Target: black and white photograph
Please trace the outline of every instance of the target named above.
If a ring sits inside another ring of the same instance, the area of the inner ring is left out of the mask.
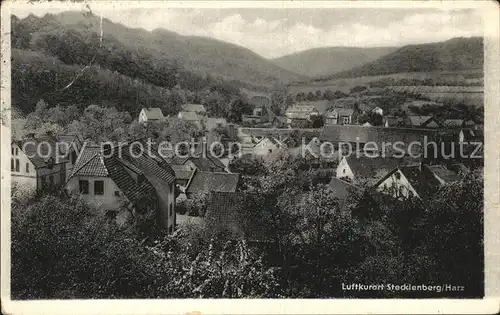
[[[262,3],[258,6],[195,5],[170,6],[154,1],[131,7],[119,2],[50,2],[17,1],[2,10],[2,45],[8,44],[10,65],[3,64],[2,103],[2,150],[2,232],[8,228],[8,243],[2,242],[2,254],[7,253],[8,289],[11,301],[150,299],[306,299],[412,299],[482,299],[486,297],[485,212],[499,210],[488,201],[485,180],[499,181],[498,169],[489,167],[488,160],[498,160],[498,140],[487,142],[485,138],[498,136],[498,108],[486,108],[486,100],[487,80],[485,7],[478,6],[315,6]],[[484,2],[490,10],[498,10],[498,4]],[[495,185],[489,187],[489,194],[497,194]]]

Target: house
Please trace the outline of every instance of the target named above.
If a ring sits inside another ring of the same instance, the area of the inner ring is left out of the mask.
[[[202,128],[202,120],[200,116],[195,112],[187,111],[182,111],[178,113],[178,118],[181,120],[194,124],[196,127],[201,128]]]
[[[264,214],[266,210],[257,194],[241,192],[216,192],[212,191],[207,201],[207,208],[205,216],[205,226],[214,232],[226,232],[228,237],[234,240],[245,240],[252,243],[267,243],[273,241],[272,235],[275,235],[275,229],[269,219],[266,219]]]
[[[211,131],[217,128],[226,127],[228,123],[227,124],[227,120],[224,118],[219,118],[207,117],[205,120],[205,126],[206,130]]]
[[[408,127],[421,128],[438,128],[440,127],[440,123],[432,116],[426,116],[408,115],[407,118]]]
[[[264,156],[277,151],[281,149],[286,149],[287,147],[285,143],[280,140],[273,137],[265,137],[256,144],[253,148],[253,154],[259,156]]]
[[[73,149],[69,148],[62,144],[58,143],[56,138],[51,136],[35,137],[31,134],[21,140],[11,142],[11,181],[31,192],[40,191],[47,188],[54,187],[60,187],[65,184],[67,177],[67,167],[73,167],[72,159],[74,156]]]
[[[199,115],[206,115],[206,110],[204,106],[200,104],[185,104],[181,106],[183,112],[191,112],[195,113]]]
[[[165,119],[162,112],[160,108],[143,108],[139,114],[139,115],[138,119],[139,123],[158,122],[164,121]]]
[[[388,127],[390,128],[378,127],[365,127],[358,125],[326,125],[323,129],[319,137],[322,142],[328,142],[336,149],[344,149],[350,145],[352,152],[361,150],[365,150],[384,152],[388,155],[395,153],[397,148],[401,148],[408,153],[418,154],[422,152],[422,145],[414,145],[418,143],[423,144],[425,135],[429,139],[433,139],[437,131],[430,129],[404,128]],[[400,141],[402,145],[394,145]],[[364,147],[368,142],[371,146]],[[342,143],[344,148],[339,148]],[[411,143],[415,144],[410,146]]]
[[[66,166],[66,179],[71,175],[72,171],[83,145],[83,142],[79,136],[75,134],[63,134],[61,135],[57,135],[56,138],[57,142],[61,144],[60,146],[63,151],[62,153],[66,155],[68,159]]]
[[[95,146],[85,146],[77,160],[74,170],[66,184],[66,189],[69,193],[77,195],[90,204],[100,208],[107,216],[115,218],[120,222],[124,222],[129,214],[126,209],[134,209],[138,212],[154,211],[159,225],[171,234],[175,228],[175,173],[165,160],[153,152],[139,152],[139,147],[126,144],[120,150],[113,148],[112,154],[107,150],[111,150],[110,146],[103,148]]]
[[[295,105],[291,107],[290,107],[286,110],[285,115],[287,118],[287,125],[291,125],[294,120],[301,120],[310,121],[312,116],[317,116],[319,115],[319,111],[314,106],[308,105]]]
[[[340,108],[333,108],[326,113],[325,120],[325,124],[332,125],[341,124],[339,125],[356,124],[357,122],[357,116],[354,109]]]
[[[336,172],[336,178],[347,180],[362,187],[364,186],[371,187],[395,168],[401,164],[401,160],[396,158],[386,157],[350,156],[344,156],[337,167]]]
[[[407,119],[405,121],[405,118],[397,116],[396,116],[389,115],[384,117],[383,126],[386,127],[401,127],[405,126]]]
[[[185,170],[191,170],[191,171],[196,169],[201,171],[212,172],[225,172],[226,166],[217,158],[212,155],[209,151],[203,152],[201,146],[191,154],[185,157],[174,157],[171,161],[172,166],[183,166]]]
[[[372,186],[375,190],[381,193],[387,194],[397,199],[406,199],[411,197],[415,197],[420,198],[420,197],[416,190],[412,185],[409,179],[405,175],[404,168],[396,167],[391,171],[381,178]]]
[[[185,188],[194,171],[189,165],[172,165],[172,169],[173,169],[175,173],[176,183],[177,186]]]
[[[354,199],[361,197],[364,193],[363,189],[354,185],[353,184],[338,178],[332,178],[328,184],[334,192],[334,196],[338,199],[340,211],[346,211],[348,206],[351,201],[355,201]]]
[[[370,111],[373,113],[378,115],[383,116],[383,109],[381,109],[381,108],[377,106],[377,107],[374,108]]]
[[[438,181],[440,185],[443,185],[455,182],[460,180],[461,179],[460,175],[446,168],[445,166],[441,165],[424,165],[423,168],[427,173],[431,175],[434,179]]]
[[[214,172],[205,172],[198,170],[194,170],[185,190],[187,196],[194,194],[213,191],[220,192],[235,192],[238,186],[240,176],[236,173]]]

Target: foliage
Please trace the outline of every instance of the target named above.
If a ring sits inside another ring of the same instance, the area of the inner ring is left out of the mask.
[[[230,171],[234,173],[238,173],[244,175],[248,175],[257,176],[265,174],[266,172],[262,159],[249,154],[245,154],[240,157],[234,158],[236,159],[231,160],[228,167]]]

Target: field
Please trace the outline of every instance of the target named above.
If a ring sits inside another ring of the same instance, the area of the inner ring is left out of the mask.
[[[484,90],[483,86],[391,86],[387,88],[393,92],[406,93],[426,98],[436,102],[443,102],[448,100],[452,100],[458,103],[462,103],[479,107],[483,106],[484,102]]]

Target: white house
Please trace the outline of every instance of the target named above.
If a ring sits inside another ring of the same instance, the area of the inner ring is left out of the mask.
[[[23,188],[33,192],[42,190],[51,187],[59,187],[64,185],[68,176],[68,169],[71,169],[76,161],[77,145],[70,146],[65,151],[66,145],[58,142],[56,137],[48,136],[34,138],[31,134],[29,136],[19,141],[11,141],[11,180]],[[72,141],[78,141],[73,139]]]
[[[382,157],[360,156],[353,155],[351,156],[344,156],[337,167],[336,172],[336,177],[342,179],[347,180],[361,186],[372,186],[385,176],[401,163],[399,159],[387,157]]]
[[[94,146],[85,146],[77,160],[74,170],[66,184],[66,191],[78,195],[87,202],[99,208],[107,215],[123,222],[129,214],[127,210],[134,209],[138,211],[152,210],[156,212],[160,226],[170,233],[175,229],[175,174],[172,168],[160,157],[152,153],[131,155],[129,146],[122,147],[120,156],[113,154],[109,156],[108,152],[102,152],[100,147]]]
[[[254,147],[253,150],[253,154],[259,156],[264,156],[277,151],[281,149],[285,149],[287,148],[286,144],[279,140],[274,138],[275,137],[265,137],[257,143]]]
[[[143,108],[140,113],[138,119],[139,123],[158,122],[164,121],[165,119],[162,112],[160,108]]]

